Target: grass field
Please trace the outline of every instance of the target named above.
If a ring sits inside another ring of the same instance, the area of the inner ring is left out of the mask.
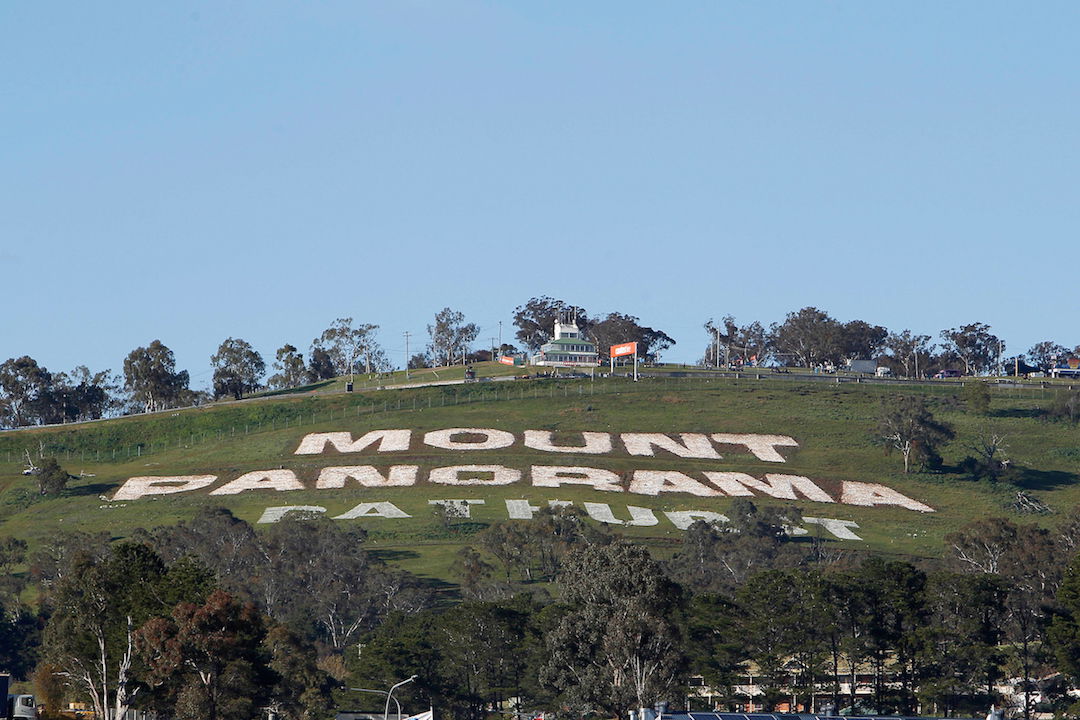
[[[105,531],[122,538],[137,528],[181,521],[205,506],[222,505],[252,523],[270,506],[315,504],[334,517],[363,502],[389,501],[411,518],[341,520],[361,524],[369,531],[371,547],[404,568],[450,582],[454,554],[488,523],[507,520],[506,500],[591,502],[609,504],[616,519],[629,520],[628,504],[657,512],[657,525],[617,529],[669,553],[682,534],[662,511],[697,510],[724,512],[731,499],[668,493],[656,496],[598,491],[579,486],[540,488],[523,482],[501,486],[449,486],[426,483],[426,472],[433,467],[463,464],[497,464],[526,471],[532,465],[583,465],[627,475],[634,470],[677,470],[699,478],[702,471],[740,471],[756,477],[777,472],[807,476],[836,498],[841,481],[879,482],[936,509],[932,514],[903,509],[756,498],[759,504],[790,503],[808,515],[856,522],[862,542],[835,540],[839,545],[901,555],[930,556],[940,554],[944,536],[974,518],[1000,516],[1052,525],[1060,513],[1080,502],[1080,428],[1039,418],[1052,393],[1036,389],[995,390],[988,416],[967,413],[952,388],[803,383],[766,377],[760,380],[651,379],[636,383],[620,378],[584,380],[536,380],[373,391],[344,393],[342,379],[299,392],[201,408],[66,427],[0,433],[0,535],[18,536],[34,544],[60,530]],[[1015,485],[971,481],[958,472],[903,474],[900,457],[886,455],[873,434],[880,406],[902,393],[925,394],[936,416],[954,425],[958,437],[944,452],[947,469],[972,452],[966,447],[989,427],[1006,436],[1009,456],[1018,471]],[[765,462],[746,452],[725,452],[722,460],[685,459],[659,451],[656,456],[554,454],[524,447],[520,435],[527,429],[555,431],[565,444],[576,443],[580,432],[751,433],[790,435],[799,442],[784,464]],[[348,431],[355,435],[383,428],[411,429],[414,437],[407,451],[389,453],[295,455],[301,437],[310,432]],[[312,489],[321,467],[358,464],[420,466],[420,482],[412,487]],[[117,502],[106,500],[130,476],[215,475],[219,482],[206,490]],[[505,449],[480,451],[440,450],[419,442],[423,432],[456,427],[490,428],[513,432],[517,441]],[[80,475],[59,498],[44,498],[36,493],[35,478],[21,475],[23,450],[38,451],[56,455],[69,472]],[[292,469],[308,490],[254,490],[234,495],[210,496],[207,491],[250,471]],[[448,530],[434,520],[429,499],[483,499],[471,508],[471,517]],[[1019,489],[1043,501],[1058,513],[1019,516],[1011,506]]]

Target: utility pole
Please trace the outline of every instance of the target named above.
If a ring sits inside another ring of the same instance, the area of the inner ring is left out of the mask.
[[[490,340],[491,344],[491,359],[493,362],[496,361],[495,344],[495,338],[491,336]]]
[[[498,325],[499,327],[499,337],[498,335],[499,343],[498,349],[501,354],[502,340],[502,321],[499,321]]]
[[[410,359],[409,350],[409,342],[410,332],[404,332],[405,342],[405,356],[406,360],[405,365],[405,379],[408,380],[409,378],[409,363]]]
[[[715,345],[715,366],[718,370],[720,366],[719,359],[719,352],[720,338],[719,325],[715,329],[716,338]]]

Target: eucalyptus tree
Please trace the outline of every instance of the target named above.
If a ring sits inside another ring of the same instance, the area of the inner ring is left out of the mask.
[[[479,327],[473,323],[466,323],[464,314],[447,307],[436,314],[433,323],[426,326],[429,337],[428,349],[432,358],[441,364],[449,366],[453,364],[456,358],[462,358],[466,353],[470,344],[475,341],[479,333]]]
[[[387,566],[364,549],[364,531],[346,528],[323,517],[291,512],[264,533],[256,534],[250,525],[223,508],[206,509],[190,521],[154,530],[149,539],[168,558],[191,554],[216,572],[224,589],[242,599],[252,601],[272,619],[313,634],[338,651],[354,643],[360,634],[374,627],[393,611],[415,612],[429,605],[429,594],[411,574]]]
[[[676,613],[683,601],[681,592],[643,547],[618,540],[609,544],[584,546],[568,555],[558,581],[562,599],[571,608],[546,636],[549,658],[540,670],[540,682],[557,690],[563,702],[575,710],[598,708],[614,716],[623,716],[629,708],[650,706],[657,697],[666,697],[676,686],[687,663]]]
[[[873,325],[861,320],[854,320],[843,324],[840,328],[839,339],[840,352],[845,360],[863,359],[875,359],[884,346],[890,333],[884,326]]]
[[[889,353],[894,363],[902,369],[902,374],[906,377],[916,377],[925,372],[934,346],[930,344],[931,336],[916,334],[907,329],[897,333],[890,333],[885,341],[884,346]]]
[[[995,366],[995,359],[1001,356],[1005,348],[1005,343],[990,332],[991,328],[987,324],[975,322],[970,324],[942,331],[940,337],[945,341],[947,349],[952,350],[965,365],[965,374],[972,375],[989,371]]]
[[[882,402],[879,416],[878,437],[887,450],[898,450],[903,457],[905,474],[909,472],[913,461],[920,461],[925,467],[932,468],[940,464],[939,448],[951,440],[956,435],[949,424],[935,419],[923,400],[915,396],[905,396]]]
[[[139,347],[131,351],[125,359],[123,365],[124,387],[130,394],[134,402],[141,406],[144,412],[151,412],[176,405],[188,390],[190,377],[187,371],[176,371],[174,352],[158,340],[154,340],[147,347]]]
[[[613,312],[598,320],[593,322],[588,335],[597,343],[597,350],[602,357],[608,354],[611,345],[629,342],[637,342],[639,356],[653,362],[662,351],[675,344],[675,340],[662,331],[641,325],[639,318],[623,313]]]
[[[16,567],[23,564],[27,557],[27,543],[23,540],[13,537],[0,538],[0,664],[17,678],[24,678],[30,673],[37,658],[40,637],[39,618],[21,598],[28,582],[24,575],[15,572]]]
[[[1045,372],[1050,370],[1054,365],[1055,359],[1070,354],[1069,349],[1062,345],[1051,341],[1042,341],[1031,347],[1027,352],[1026,357],[1027,361],[1036,366],[1040,370]]]
[[[441,651],[440,674],[443,686],[448,689],[447,700],[454,717],[466,720],[481,720],[488,716],[486,708],[497,707],[509,697],[520,697],[525,670],[525,658],[521,648],[529,622],[529,614],[506,604],[487,602],[469,602],[457,606],[440,616],[436,641]]]
[[[726,362],[730,358],[732,349],[738,349],[736,344],[739,330],[733,315],[726,315],[719,321],[709,320],[705,322],[704,328],[710,340],[704,355],[702,363],[706,366],[720,366],[722,356]]]
[[[138,676],[139,666],[135,648],[135,635],[138,628],[149,619],[166,614],[178,601],[205,598],[208,578],[204,573],[191,573],[186,566],[176,575],[172,575],[159,556],[147,546],[139,543],[123,543],[112,547],[103,555],[77,551],[70,573],[60,578],[47,592],[46,601],[50,614],[45,634],[45,656],[80,697],[89,701],[97,717],[103,720],[121,720],[145,687]]]
[[[76,366],[70,373],[58,373],[57,382],[62,388],[66,402],[64,408],[65,420],[73,422],[100,419],[116,409],[117,403],[116,392],[120,389],[119,380],[110,370],[92,372],[85,366]]]
[[[1068,530],[1059,537],[1034,524],[1019,525],[1006,518],[976,519],[946,537],[947,561],[961,573],[1002,578],[1007,585],[1008,594],[1005,604],[1005,635],[1009,642],[1005,647],[1013,672],[1023,680],[1024,718],[1030,718],[1034,712],[1033,701],[1038,668],[1049,661],[1048,650],[1042,641],[1045,629],[1054,615],[1054,600],[1062,581],[1063,567],[1059,559],[1062,551],[1072,539]]]
[[[157,695],[156,709],[165,709],[178,720],[243,720],[255,716],[270,700],[270,693],[275,677],[268,667],[268,660],[261,648],[267,633],[264,619],[251,604],[244,604],[222,590],[215,590],[203,603],[183,602],[176,605],[167,616],[150,618],[134,635],[134,644],[140,659],[146,664],[145,681]]]
[[[814,307],[806,307],[788,314],[782,324],[773,324],[770,331],[771,345],[779,355],[793,358],[798,366],[809,367],[825,362],[838,360],[841,354],[841,336],[842,326],[826,312]]]
[[[258,389],[265,370],[265,363],[259,353],[247,342],[239,338],[235,339],[230,337],[223,341],[216,352],[211,358],[211,365],[214,369],[213,382],[215,398],[229,395],[238,400],[245,394]]]
[[[591,321],[585,309],[579,306],[572,305],[563,300],[544,296],[531,298],[528,302],[514,309],[513,322],[517,329],[515,336],[528,350],[535,351],[552,339],[555,321],[571,312],[581,332],[587,334],[591,325]]]
[[[312,360],[317,350],[321,350],[326,353],[337,375],[342,376],[354,372],[362,359],[367,363],[370,372],[370,357],[377,348],[375,333],[379,325],[369,324],[359,324],[354,327],[352,317],[346,317],[337,319],[312,342]]]
[[[11,427],[26,426],[40,421],[43,403],[48,401],[48,393],[53,381],[52,374],[35,360],[27,355],[17,358],[11,358],[0,364],[0,425]]]
[[[310,372],[305,363],[303,356],[295,346],[287,343],[276,351],[275,355],[276,359],[272,366],[277,372],[268,379],[268,385],[273,388],[280,389],[292,388],[305,384],[311,379]]]

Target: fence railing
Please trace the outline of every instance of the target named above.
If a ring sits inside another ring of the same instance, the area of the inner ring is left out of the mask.
[[[398,397],[370,400],[370,392],[353,395],[343,392],[327,393],[321,397],[353,397],[357,401],[347,407],[299,408],[294,411],[277,406],[277,417],[260,420],[254,419],[207,430],[167,432],[145,441],[115,443],[102,435],[93,435],[80,442],[69,437],[58,441],[37,440],[33,435],[10,434],[5,440],[17,440],[0,451],[0,462],[24,465],[26,452],[32,457],[51,456],[66,462],[107,463],[137,459],[169,451],[184,450],[230,441],[237,437],[393,413],[459,405],[517,400],[566,398],[654,391],[659,386],[675,391],[715,390],[718,383],[761,382],[891,386],[901,385],[933,394],[948,394],[960,390],[966,381],[936,381],[833,375],[790,373],[717,371],[655,376],[640,372],[641,381],[636,383],[619,373],[610,377],[463,384],[461,380],[444,382],[442,392],[432,392],[430,383],[425,394],[396,393]],[[1024,384],[992,386],[996,395],[1024,399],[1050,399],[1060,390],[1070,390],[1073,386]],[[386,389],[407,390],[416,388],[390,386]]]

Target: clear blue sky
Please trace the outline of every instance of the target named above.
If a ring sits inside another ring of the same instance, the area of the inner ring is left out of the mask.
[[[1080,224],[1080,4],[1073,2],[490,2],[410,0],[379,2],[4,3],[0,9],[0,269],[7,309],[0,317],[0,359],[27,353],[52,370],[120,368],[128,351],[159,337],[201,388],[210,382],[209,357],[228,335],[249,340],[268,360],[285,341],[303,348],[340,315],[381,326],[380,340],[400,365],[406,330],[417,348],[435,312],[449,305],[483,327],[481,345],[499,329],[510,338],[513,307],[544,293],[582,305],[595,314],[618,309],[677,338],[665,359],[695,362],[707,342],[701,323],[726,314],[767,324],[810,304],[836,316],[931,334],[972,321],[986,322],[1018,352],[1041,340],[1080,344],[1075,298]]]

